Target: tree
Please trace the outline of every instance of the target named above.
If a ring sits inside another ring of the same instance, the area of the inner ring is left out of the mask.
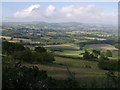
[[[28,63],[33,62],[34,58],[32,55],[32,52],[29,50],[23,50],[25,51],[14,52],[13,57],[15,60],[20,60],[26,62],[30,62]]]
[[[107,80],[107,85],[105,85],[109,88],[118,88],[120,83],[119,81],[119,77],[115,75],[115,72],[110,70],[111,71],[109,71],[106,73],[105,73],[107,77],[106,76]]]
[[[97,58],[94,54],[89,52],[86,50],[84,54],[83,52],[83,59],[97,59]]]
[[[83,52],[83,58],[86,59],[90,59],[89,55],[90,57],[90,54],[86,49],[84,54]]]
[[[2,44],[2,49],[3,53],[11,54],[16,51],[17,53],[17,51],[21,51],[25,50],[24,46],[22,44],[16,43],[12,43],[7,41],[3,41]]]
[[[112,57],[112,52],[109,50],[107,50],[105,54],[106,54],[107,57]]]
[[[52,63],[54,60],[55,62],[54,56],[50,53],[46,53],[48,52],[43,53],[33,52],[32,55],[33,59],[33,63],[42,63],[40,64]]]
[[[104,55],[100,55],[99,60],[105,61],[110,59]]]
[[[24,89],[33,90],[48,90],[47,87],[48,89],[48,85],[51,85],[48,83],[52,83],[51,80],[52,82],[52,78],[47,75],[46,71],[41,70],[37,69],[39,68],[35,66],[31,67],[22,66],[20,65],[22,64],[18,63],[14,66],[4,66],[3,69],[3,79],[2,86],[3,84],[2,88],[8,90],[10,89],[15,90],[20,90]]]
[[[43,53],[47,51],[44,47],[35,47],[35,51],[38,52]]]
[[[100,56],[100,51],[98,50],[93,50],[92,53],[94,56],[98,57],[99,54]]]

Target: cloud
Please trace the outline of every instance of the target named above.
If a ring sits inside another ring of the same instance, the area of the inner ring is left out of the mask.
[[[61,14],[65,16],[64,17],[70,21],[70,20],[73,21],[81,22],[88,23],[111,23],[109,22],[113,23],[117,23],[116,19],[117,21],[117,13],[113,12],[114,13],[109,13],[109,14],[104,12],[104,11],[98,8],[94,5],[83,6],[79,5],[71,5],[69,6],[63,7],[60,12],[63,13]]]
[[[46,16],[50,16],[54,14],[53,13],[55,12],[55,7],[51,5],[49,5],[46,10],[45,13]]]
[[[79,5],[70,5],[59,8],[61,9],[56,10],[56,7],[52,5],[50,5],[46,8],[40,8],[40,5],[32,5],[26,9],[19,11],[17,11],[14,15],[15,18],[26,18],[26,19],[30,17],[31,19],[35,19],[37,20],[39,19],[44,21],[53,22],[75,22],[92,23],[103,23],[107,24],[110,23],[112,24],[117,23],[117,12],[108,13],[94,5],[85,5],[87,6]]]
[[[32,13],[35,13],[33,11],[38,8],[40,8],[40,5],[31,5],[31,6],[26,9],[25,9],[21,11],[17,11],[14,15],[15,18],[23,18],[28,17],[32,15]]]

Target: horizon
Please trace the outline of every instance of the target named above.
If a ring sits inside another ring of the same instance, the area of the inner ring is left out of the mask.
[[[2,21],[2,23],[34,23],[32,22],[39,23],[45,23],[52,24],[56,24],[69,23],[74,23],[85,24],[89,24],[93,25],[91,24],[96,25],[106,25],[110,26],[108,25],[119,26],[116,24],[109,24],[97,23],[88,23],[76,22],[53,22],[41,21],[18,21],[20,22],[16,21]]]
[[[43,2],[28,2],[24,3],[20,2],[19,3],[15,2],[7,2],[3,3],[3,11],[2,16],[3,14],[2,21],[5,22],[40,22],[57,23],[73,22],[82,23],[91,23],[91,22],[95,24],[110,24],[117,25],[118,13],[118,7],[117,3],[109,2],[89,2],[83,2],[85,3],[80,2],[78,3],[74,2],[70,3],[66,2]]]

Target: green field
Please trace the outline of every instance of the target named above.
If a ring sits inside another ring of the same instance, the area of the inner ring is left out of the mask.
[[[83,50],[78,50],[80,49],[76,50],[68,49],[68,48],[62,51],[56,51],[53,53],[57,56],[66,57],[67,58],[80,59],[83,57],[82,53],[84,53],[84,50],[88,50],[90,53],[93,49],[103,51],[109,50],[112,51],[112,57],[108,57],[112,60],[117,60],[118,58],[118,49],[113,46],[109,44],[92,44],[90,45],[86,45],[84,48],[83,46]],[[64,48],[64,46],[62,47],[60,45],[60,47],[52,47],[54,46],[48,48],[52,48],[61,49],[59,48],[61,47],[62,48]]]
[[[81,50],[80,52],[80,50],[78,51],[66,50],[62,52],[55,52],[54,54],[58,56],[68,57],[73,58],[82,58],[84,56],[81,54],[85,52]]]
[[[59,57],[55,57],[56,62],[55,60],[54,64],[50,65],[46,65],[34,64],[34,65],[38,66],[39,69],[42,69],[47,71],[48,75],[54,77],[52,78],[60,79],[64,79],[69,77],[68,71],[67,70],[66,65],[68,66],[70,71],[73,73],[74,73],[75,77],[75,78],[79,80],[84,79],[84,81],[87,81],[97,79],[104,78],[105,76],[105,74],[107,71],[99,69],[97,65],[97,62],[82,60],[75,59],[71,59]],[[87,65],[91,66],[91,68],[86,68],[86,64]],[[28,64],[28,66],[30,65],[31,67],[31,64]]]

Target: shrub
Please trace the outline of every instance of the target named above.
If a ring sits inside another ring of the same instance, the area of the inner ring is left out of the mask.
[[[106,51],[106,56],[108,57],[112,57],[112,52],[109,50]]]
[[[41,53],[43,53],[47,51],[44,47],[35,47],[35,51]]]
[[[120,63],[117,61],[99,61],[98,66],[100,68],[104,70],[111,70],[116,71],[120,71],[120,64],[119,66]]]
[[[44,88],[45,89],[47,89],[47,84],[50,82],[44,82],[47,81],[51,78],[49,76],[48,78],[46,71],[40,70],[36,67],[34,66],[29,68],[24,66],[19,65],[21,64],[16,64],[16,65],[11,67],[7,66],[8,67],[3,67],[3,79],[2,86],[3,84],[2,88],[5,89],[10,90],[8,89],[17,90],[27,89],[30,90],[40,90]]]

